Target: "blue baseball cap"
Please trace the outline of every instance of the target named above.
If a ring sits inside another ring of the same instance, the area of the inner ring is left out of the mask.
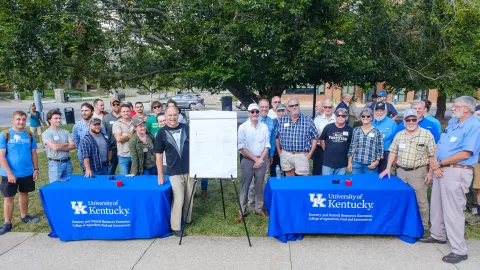
[[[387,97],[387,96],[386,92],[382,92],[378,94],[378,97]]]

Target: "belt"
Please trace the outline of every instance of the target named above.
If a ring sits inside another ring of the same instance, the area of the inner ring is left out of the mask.
[[[454,164],[450,164],[452,165],[448,165],[444,167],[459,168],[464,169],[473,170],[473,167],[468,165],[462,165]]]
[[[400,168],[406,171],[411,171],[424,167],[428,165],[423,165],[421,166],[412,168],[408,168],[399,166],[397,167]]]
[[[253,160],[249,157],[245,155],[244,154],[242,158],[245,159],[253,161],[255,160]],[[259,158],[259,157],[260,156],[256,157]]]
[[[306,154],[310,152],[305,152],[291,151],[283,150],[285,151],[292,154]]]
[[[62,159],[56,159],[48,158],[49,161],[61,162],[65,162],[70,161],[70,158]]]

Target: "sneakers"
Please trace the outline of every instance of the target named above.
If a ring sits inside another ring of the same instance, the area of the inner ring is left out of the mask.
[[[32,217],[28,215],[26,215],[26,216],[20,219],[22,223],[36,223],[40,222],[40,218],[36,217]]]
[[[1,228],[0,226],[0,235],[2,235],[10,231],[11,231],[12,227],[12,224],[5,222]]]
[[[479,215],[475,215],[473,216],[472,216],[466,219],[466,223],[469,225],[473,225],[480,224],[480,217]]]

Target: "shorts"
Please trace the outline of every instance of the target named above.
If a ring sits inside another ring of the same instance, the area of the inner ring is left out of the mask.
[[[280,157],[280,163],[282,171],[289,171],[293,169],[295,169],[295,174],[300,175],[309,175],[310,167],[310,165],[309,161],[306,156],[307,153],[299,153],[293,154],[290,152],[283,150],[282,151]]]
[[[480,190],[480,164],[478,163],[476,163],[474,167],[474,173],[473,188],[477,190]]]
[[[26,193],[35,191],[35,183],[33,180],[33,174],[28,176],[17,178],[17,180],[15,184],[13,184],[8,182],[8,177],[6,176],[2,176],[2,180],[0,184],[0,190],[2,193],[4,197],[12,197],[16,195],[18,189],[19,192]]]
[[[40,126],[36,127],[30,127],[30,130],[34,136],[36,134],[39,136],[43,135],[42,134],[42,127]]]

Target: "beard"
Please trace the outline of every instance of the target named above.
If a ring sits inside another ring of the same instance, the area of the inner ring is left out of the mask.
[[[454,112],[456,113],[452,113],[452,117],[457,119],[461,119],[459,118],[463,117],[464,113],[462,112]]]
[[[381,116],[379,117],[380,116],[375,116],[375,119],[378,121],[383,121],[381,120],[385,119],[386,115]]]
[[[95,131],[97,130],[91,129],[91,132],[95,134],[96,135],[100,134],[101,132],[102,131],[97,131],[99,132]]]
[[[90,120],[93,116],[93,114],[89,114],[91,115],[82,115],[82,118],[85,120]]]

